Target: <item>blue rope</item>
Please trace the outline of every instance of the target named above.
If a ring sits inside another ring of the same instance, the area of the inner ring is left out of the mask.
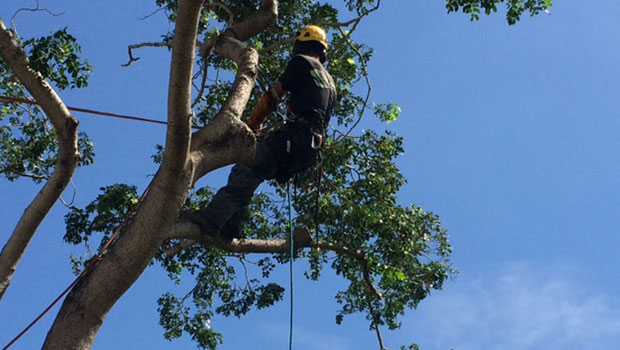
[[[289,344],[289,350],[292,350],[293,332],[293,289],[294,285],[293,280],[293,273],[294,251],[294,238],[292,220],[292,208],[291,201],[290,180],[287,184],[287,188],[289,224],[290,244],[290,321]]]

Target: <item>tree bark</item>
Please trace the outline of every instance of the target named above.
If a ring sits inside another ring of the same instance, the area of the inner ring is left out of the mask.
[[[139,277],[151,261],[166,238],[166,233],[170,231],[194,181],[214,168],[251,158],[256,139],[240,119],[252,89],[257,69],[258,57],[255,50],[247,49],[241,42],[224,36],[215,42],[214,51],[226,57],[236,58],[240,66],[227,101],[212,123],[202,130],[191,135],[191,82],[198,22],[203,0],[183,0],[179,3],[175,34],[173,41],[168,106],[168,125],[164,158],[161,166],[151,185],[150,190],[128,228],[91,271],[85,275],[67,296],[46,338],[43,349],[89,349],[109,310]],[[276,0],[263,0],[262,6],[275,10],[277,4]],[[265,10],[260,10],[250,21],[265,17]],[[255,31],[263,30],[270,22],[261,21],[261,27],[253,27]],[[270,19],[275,19],[274,10]]]
[[[54,90],[42,77],[39,73],[29,68],[27,56],[12,33],[0,19],[0,54],[5,62],[12,72],[24,85],[40,105],[52,124],[59,141],[58,159],[52,174],[35,198],[24,212],[5,246],[0,254],[0,299],[8,287],[19,262],[32,239],[38,227],[49,211],[65,189],[77,167],[80,155],[77,146],[78,135],[77,130],[78,122],[71,114]]]

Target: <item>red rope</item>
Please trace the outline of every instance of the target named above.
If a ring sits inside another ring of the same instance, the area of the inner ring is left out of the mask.
[[[118,237],[121,231],[129,221],[149,191],[151,185],[149,184],[138,201],[131,209],[128,215],[119,227],[115,230],[113,234],[103,247],[99,251],[96,255],[72,283],[42,312],[26,327],[1,350],[6,350],[11,346],[25,334],[42,318],[76,285],[87,273],[91,271],[106,251]]]
[[[77,107],[66,106],[68,110],[91,114],[113,117],[138,121],[154,123],[167,125],[167,122],[158,120],[145,118],[126,115],[118,114]],[[4,101],[11,102],[21,103],[33,105],[39,105],[39,103],[33,100],[24,99],[12,97],[4,96],[0,96],[0,101]]]

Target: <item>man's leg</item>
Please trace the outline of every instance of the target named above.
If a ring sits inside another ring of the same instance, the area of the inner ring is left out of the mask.
[[[189,216],[190,220],[200,225],[204,234],[215,235],[219,234],[223,227],[237,214],[242,211],[244,207],[248,205],[256,189],[265,179],[272,178],[277,168],[277,164],[269,149],[263,142],[258,142],[255,156],[252,163],[248,165],[238,164],[233,167],[229,176],[227,185],[219,190],[208,205],[198,213]],[[227,227],[227,233],[238,231],[238,227]],[[240,223],[236,221],[230,224],[235,226]]]

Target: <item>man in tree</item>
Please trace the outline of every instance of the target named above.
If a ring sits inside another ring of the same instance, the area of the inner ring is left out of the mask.
[[[240,230],[243,210],[248,204],[256,189],[264,180],[271,179],[284,183],[296,173],[302,171],[315,164],[324,139],[333,107],[336,101],[336,89],[332,78],[323,65],[326,60],[326,50],[328,46],[325,31],[317,26],[311,25],[306,27],[297,35],[290,60],[284,72],[273,87],[263,94],[247,120],[248,126],[255,132],[260,132],[266,117],[275,110],[286,92],[290,93],[287,112],[287,120],[283,127],[267,134],[257,145],[253,160],[248,164],[238,164],[233,167],[226,186],[220,189],[206,208],[200,211],[187,212],[182,215],[200,226],[203,234],[222,237],[228,240],[241,237]]]

